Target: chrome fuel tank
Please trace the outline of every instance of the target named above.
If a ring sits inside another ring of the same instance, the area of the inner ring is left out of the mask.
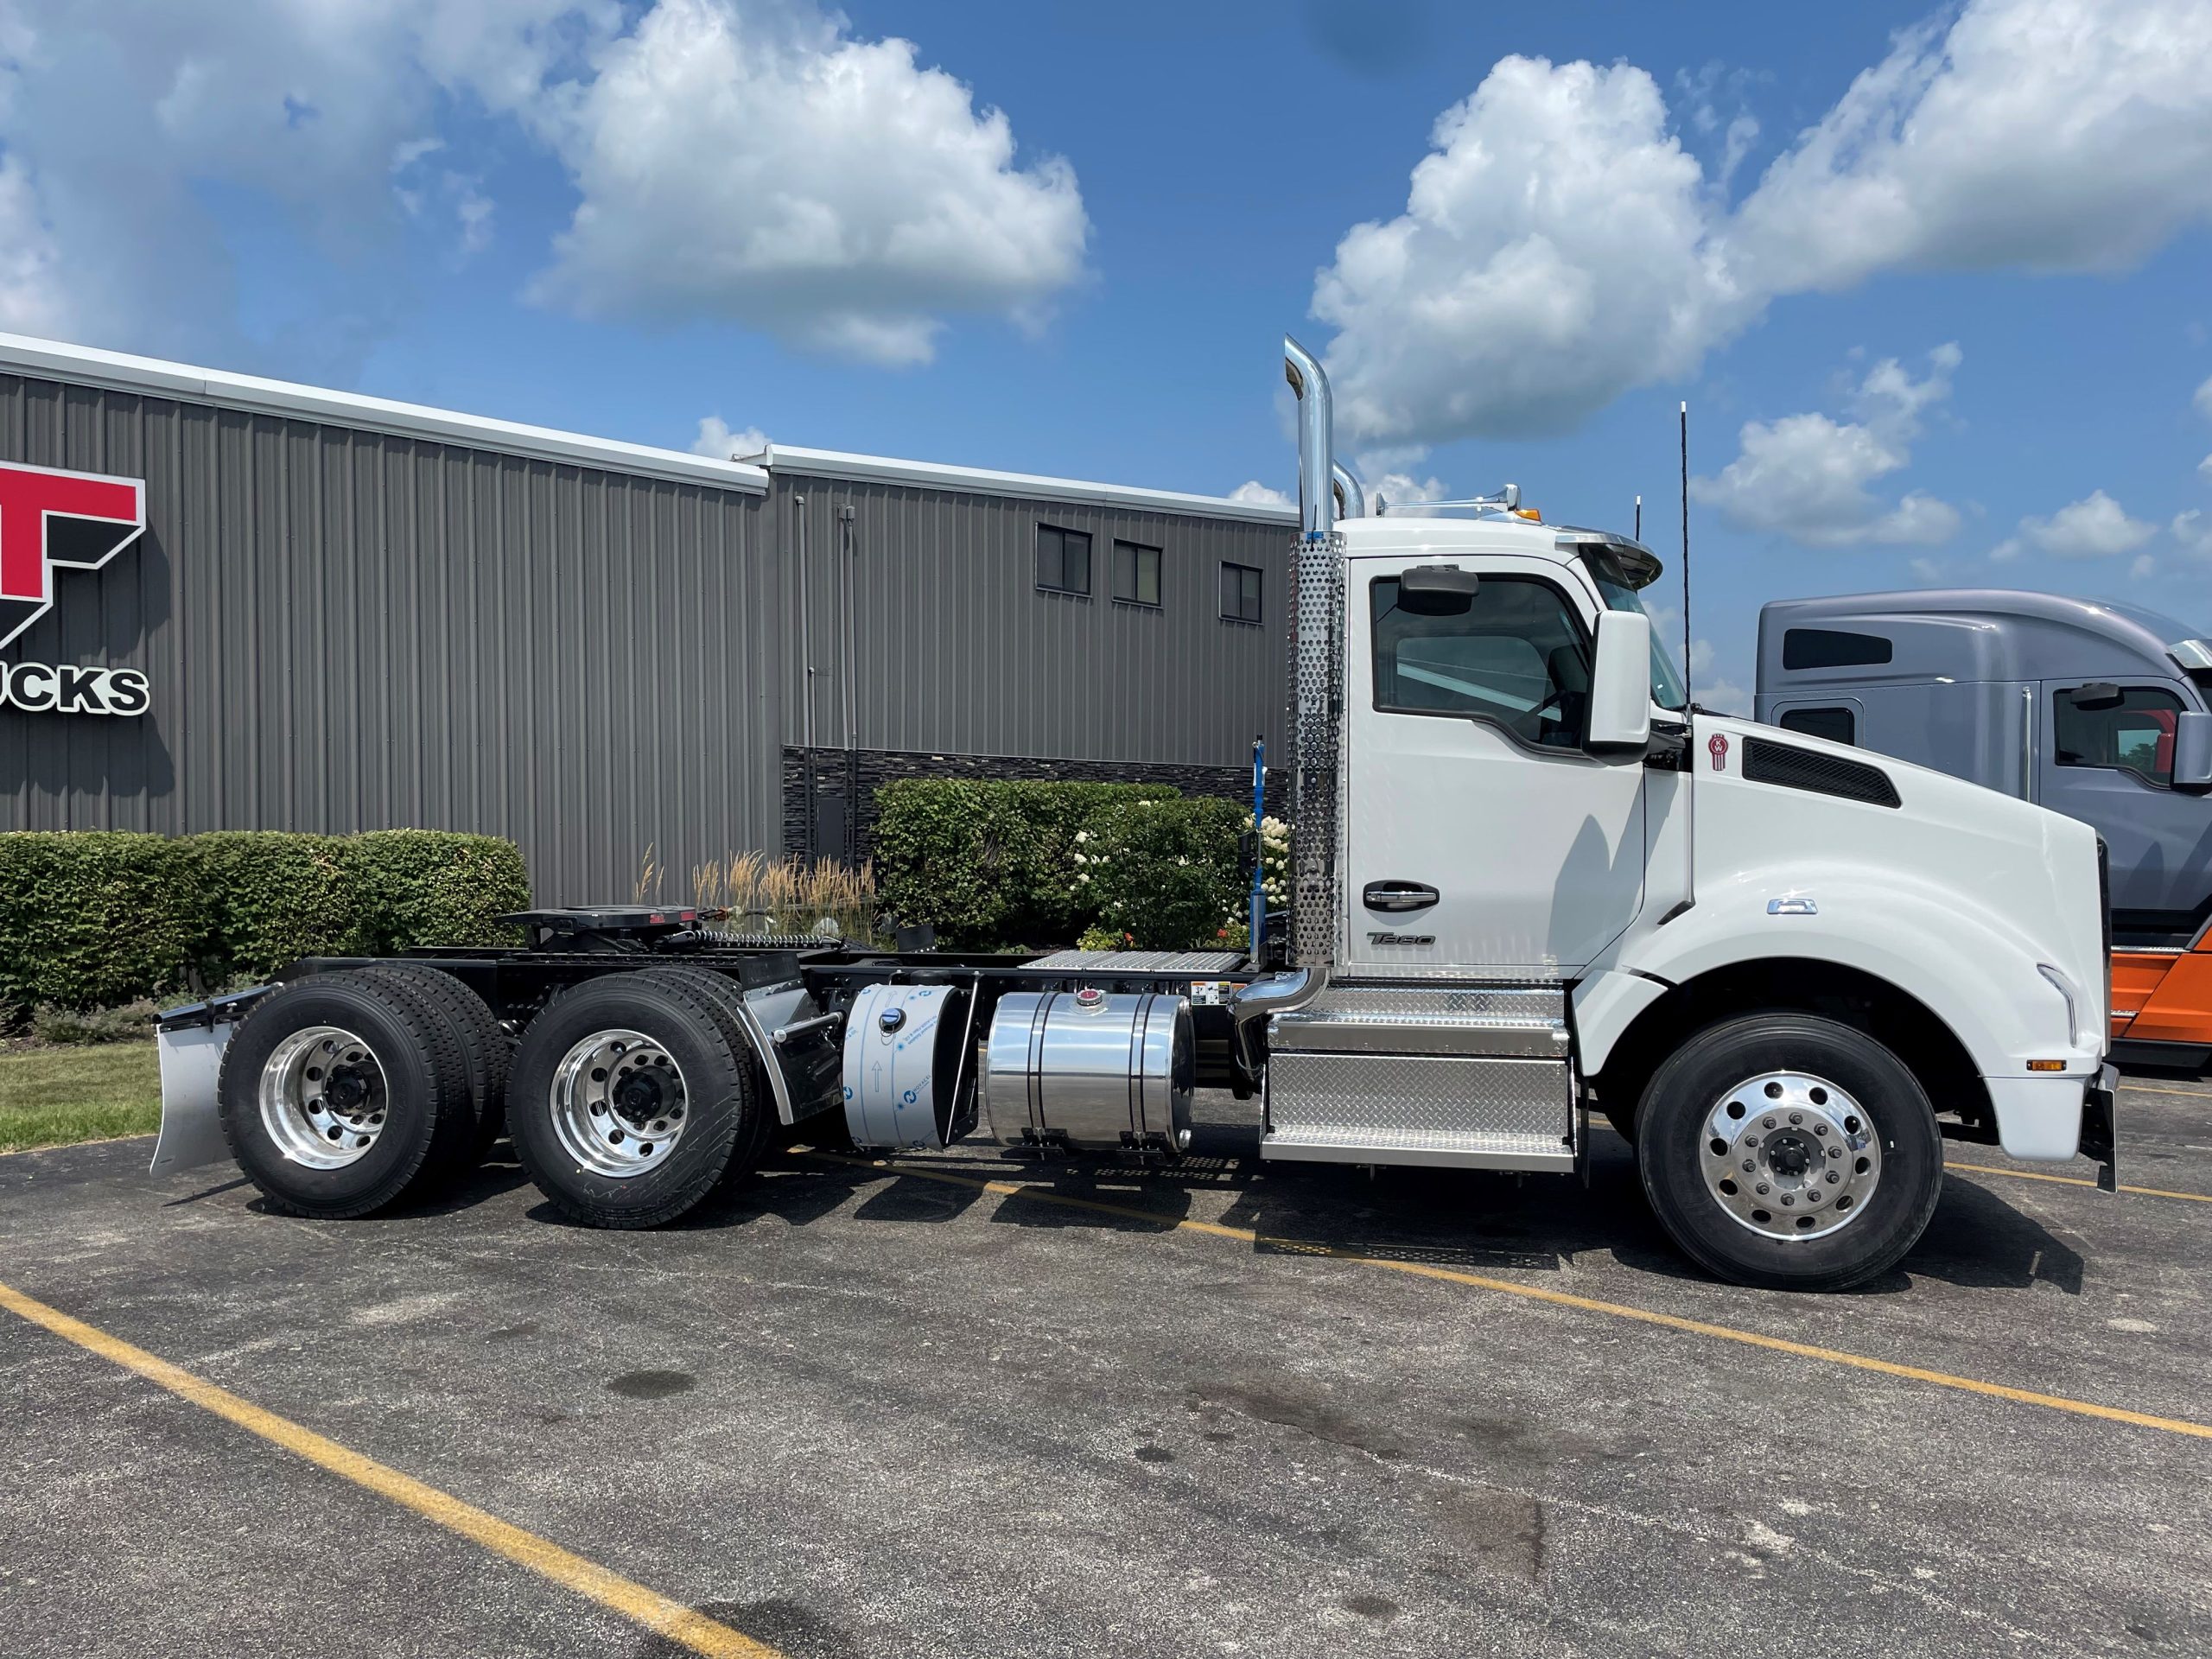
[[[1002,1144],[1054,1144],[1087,1152],[1141,1147],[1179,1157],[1188,1146],[1196,1058],[1188,1001],[1160,994],[1111,995],[1087,987],[1072,992],[1012,994],[1001,998],[991,1026],[982,1083],[990,1134]]]

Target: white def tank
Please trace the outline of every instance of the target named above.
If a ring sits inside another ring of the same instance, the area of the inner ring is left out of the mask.
[[[944,984],[879,984],[865,987],[857,995],[848,1017],[843,1050],[842,1093],[848,1128],[856,1146],[876,1148],[941,1147],[974,1126],[974,1076],[965,1048],[972,1040],[972,999],[967,987]]]

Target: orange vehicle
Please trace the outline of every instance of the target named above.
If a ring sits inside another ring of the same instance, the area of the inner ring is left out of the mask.
[[[2212,642],[2171,619],[2129,605],[2046,594],[1975,589],[1867,594],[1771,602],[1761,610],[1757,718],[1770,724],[1885,753],[2034,801],[2091,824],[2107,845],[2113,1058],[2123,1065],[2212,1070]]]

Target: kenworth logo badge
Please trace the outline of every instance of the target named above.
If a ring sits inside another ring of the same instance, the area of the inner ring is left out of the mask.
[[[97,570],[142,534],[145,526],[143,480],[13,464],[0,464],[0,649],[11,643],[54,607],[56,567]],[[23,663],[0,665],[0,704],[33,712],[137,715],[147,708],[147,681],[139,671]]]

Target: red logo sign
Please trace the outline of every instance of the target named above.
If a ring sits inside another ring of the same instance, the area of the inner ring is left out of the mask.
[[[96,569],[142,534],[145,525],[143,480],[0,463],[0,647],[10,644],[53,607],[54,567]]]
[[[1716,771],[1725,770],[1726,758],[1729,747],[1729,740],[1724,734],[1715,734],[1709,739],[1707,747],[1711,760],[1712,768]]]

